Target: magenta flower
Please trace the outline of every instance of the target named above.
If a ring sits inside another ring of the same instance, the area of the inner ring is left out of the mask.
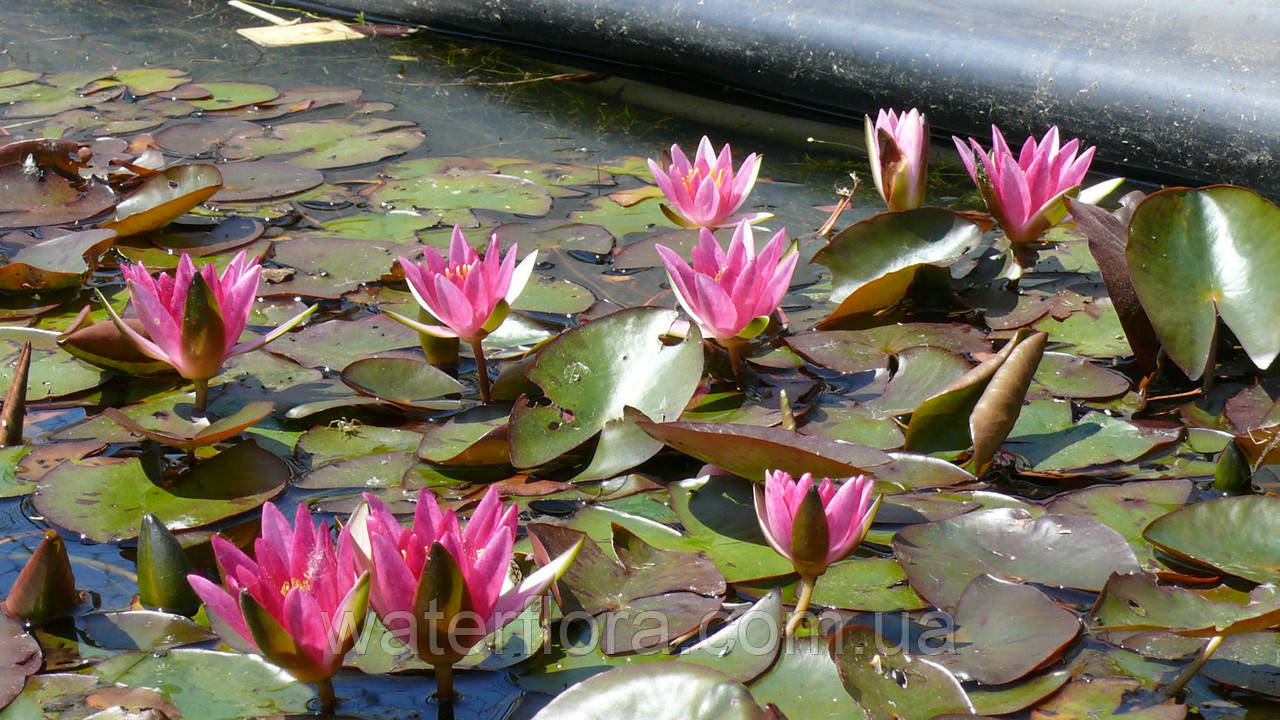
[[[429,335],[448,338],[456,337],[468,343],[476,343],[498,327],[507,316],[510,305],[522,291],[530,276],[536,260],[536,251],[530,253],[517,267],[515,261],[517,247],[513,245],[504,258],[499,251],[497,235],[493,234],[483,260],[467,242],[460,227],[454,225],[448,262],[433,248],[427,247],[424,252],[424,263],[415,263],[403,257],[398,259],[412,293],[418,304],[442,324],[429,326],[389,312],[399,321]]]
[[[925,117],[915,108],[900,114],[892,110],[880,109],[874,124],[869,116],[865,117],[866,141],[875,185],[891,211],[914,209],[920,207],[924,199],[927,182],[926,174],[929,151],[929,137]]]
[[[316,526],[305,506],[299,504],[293,528],[271,501],[262,508],[262,536],[255,541],[254,560],[219,535],[214,536],[212,544],[225,588],[193,573],[187,579],[207,607],[209,616],[225,641],[234,646],[254,649],[301,680],[324,685],[340,668],[345,654],[352,647],[366,617],[370,584],[368,572],[356,569],[349,532],[344,528],[335,547],[326,522]]]
[[[208,380],[217,375],[226,359],[261,347],[299,324],[315,310],[313,306],[264,336],[245,342],[238,342],[248,320],[257,291],[261,270],[259,258],[248,260],[241,250],[219,276],[214,265],[206,265],[197,271],[188,253],[183,253],[174,274],[163,273],[153,279],[142,263],[123,265],[121,269],[129,288],[134,307],[145,333],[145,337],[122,320],[109,303],[102,302],[119,330],[147,356],[170,364],[183,377],[195,382],[197,391],[197,409],[203,410]]]
[[[772,216],[768,213],[733,215],[741,206],[755,183],[759,168],[759,157],[754,153],[750,154],[735,173],[733,168],[730,145],[726,144],[717,157],[708,138],[701,138],[693,164],[676,144],[670,148],[671,163],[665,173],[653,159],[647,160],[654,179],[670,204],[661,206],[664,214],[675,223],[684,227],[718,228],[736,224],[741,221],[759,222]]]
[[[767,325],[770,314],[775,310],[789,286],[798,258],[798,252],[789,252],[783,256],[786,239],[785,229],[779,230],[757,256],[750,225],[744,220],[736,227],[727,253],[723,250],[710,231],[704,228],[700,231],[700,243],[692,250],[693,264],[689,265],[675,252],[660,244],[655,247],[666,268],[676,297],[682,307],[706,335],[728,347],[757,336]]]
[[[757,517],[766,540],[777,552],[791,561],[801,580],[796,608],[787,626],[788,634],[794,631],[808,606],[816,580],[829,566],[850,554],[866,535],[880,502],[879,495],[872,499],[873,481],[862,475],[846,480],[838,489],[828,477],[816,485],[810,473],[803,474],[798,481],[783,470],[766,471],[764,489],[756,485],[754,495]]]
[[[1096,148],[1090,147],[1078,153],[1080,142],[1075,138],[1060,147],[1058,127],[1052,127],[1038,143],[1034,137],[1027,138],[1016,160],[998,128],[992,125],[993,145],[989,154],[984,152],[977,141],[969,138],[969,148],[957,137],[952,137],[964,164],[983,196],[989,210],[1013,245],[1023,245],[1034,241],[1065,216],[1064,196],[1079,187],[1088,171]],[[975,163],[975,152],[981,160],[981,168]]]
[[[371,606],[389,630],[410,644],[422,659],[435,666],[440,695],[450,695],[451,668],[470,648],[516,617],[566,569],[577,553],[576,546],[527,577],[516,587],[509,578],[517,524],[516,505],[502,506],[497,489],[490,487],[462,530],[455,511],[442,511],[434,494],[424,488],[420,492],[412,526],[403,527],[381,501],[368,494],[349,522],[358,565],[372,568]]]

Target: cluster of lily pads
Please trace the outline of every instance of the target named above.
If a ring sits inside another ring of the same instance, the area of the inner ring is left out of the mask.
[[[978,192],[950,207],[926,207],[930,137],[921,113],[883,111],[865,127],[875,191],[841,197],[819,231],[798,236],[778,227],[758,250],[753,228],[772,219],[750,196],[765,159],[751,154],[736,168],[728,145],[585,168],[513,158],[409,157],[426,135],[353,89],[196,82],[180,71],[0,72],[0,118],[21,134],[0,141],[0,241],[5,400],[0,490],[45,529],[14,539],[25,548],[0,618],[0,718],[135,711],[225,719],[303,710],[317,692],[325,712],[368,677],[435,673],[414,697],[466,715],[489,682],[556,696],[536,717],[771,718],[1138,717],[1235,716],[1280,694],[1274,471],[1280,440],[1276,266],[1280,208],[1242,187],[1174,188],[1100,207],[1117,179],[1081,189],[1094,151],[1052,129],[1013,152],[997,128],[991,143],[954,141]],[[76,587],[90,563],[63,535],[121,548],[138,607],[98,609]],[[889,207],[835,231],[854,200]],[[301,502],[290,523],[275,502],[286,490]],[[656,296],[641,285],[642,272],[668,284]]]

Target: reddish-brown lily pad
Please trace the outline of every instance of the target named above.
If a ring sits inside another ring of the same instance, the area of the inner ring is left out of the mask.
[[[210,202],[236,202],[268,199],[290,195],[314,188],[324,181],[323,173],[317,170],[286,162],[268,161],[252,161],[218,165],[223,181],[222,188],[210,198]]]
[[[92,182],[83,188],[77,188],[66,178],[48,171],[42,178],[38,174],[25,174],[21,164],[0,167],[0,228],[16,228],[66,224],[90,219],[110,209],[116,201],[114,193],[103,184]]]
[[[45,241],[24,247],[11,257],[8,263],[0,267],[0,290],[12,292],[38,292],[78,286],[97,266],[99,256],[109,248],[116,237],[115,230],[55,231],[47,233]]]
[[[189,164],[173,166],[147,179],[141,186],[117,203],[113,217],[101,225],[119,233],[122,238],[162,227],[216,194],[223,185],[223,178],[217,166],[209,164]]]

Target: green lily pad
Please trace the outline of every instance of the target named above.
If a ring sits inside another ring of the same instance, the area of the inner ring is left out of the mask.
[[[702,624],[704,620],[719,609],[726,589],[725,579],[710,560],[693,553],[656,549],[620,525],[613,526],[613,547],[618,559],[612,559],[593,541],[577,530],[543,523],[532,523],[528,530],[551,557],[556,557],[581,540],[583,544],[575,560],[561,579],[561,594],[570,594],[575,604],[597,619],[600,647],[605,654],[632,652],[665,644]],[[652,621],[659,613],[663,620],[655,625]]]
[[[1135,290],[1167,355],[1192,379],[1199,379],[1209,368],[1217,336],[1217,316],[1230,328],[1253,363],[1266,370],[1280,352],[1280,327],[1267,320],[1280,312],[1280,290],[1272,280],[1280,270],[1280,249],[1268,239],[1280,233],[1280,208],[1250,190],[1233,186],[1215,186],[1201,189],[1175,188],[1148,195],[1133,212],[1125,252]]]
[[[54,115],[67,110],[90,106],[117,98],[124,92],[120,86],[82,95],[77,89],[84,84],[68,78],[70,84],[45,84],[50,83],[61,83],[62,79],[47,75],[40,83],[32,82],[0,88],[0,106],[7,106],[2,113],[5,118],[27,118]]]
[[[868,716],[845,689],[824,638],[812,636],[803,638],[788,638],[776,665],[766,674],[750,685],[757,702],[774,704],[790,718],[803,718],[817,720],[865,720]]]
[[[18,69],[11,69],[0,72],[0,88],[6,88],[31,82],[40,78],[41,73]]]
[[[1069,681],[1072,675],[1070,668],[1061,668],[1051,671],[1038,673],[1020,682],[1000,687],[977,687],[968,689],[968,695],[976,710],[981,716],[997,716],[1016,712],[1030,707],[1056,691]]]
[[[210,422],[204,417],[194,418],[183,409],[159,410],[144,414],[139,413],[136,419],[115,408],[106,408],[103,414],[114,422],[137,435],[187,451],[221,442],[238,434],[267,417],[274,410],[274,403],[267,401],[257,401],[248,404],[232,415]]]
[[[173,166],[148,178],[142,185],[117,203],[114,215],[101,226],[114,230],[123,238],[162,227],[215,195],[223,187],[223,178],[218,166],[207,164],[185,164]]]
[[[1176,442],[1183,432],[1179,425],[1154,421],[1129,421],[1091,410],[1075,424],[1070,424],[1070,409],[1067,403],[1041,404],[1052,424],[1030,434],[1025,433],[1029,426],[1017,427],[1006,443],[1007,449],[1025,457],[1037,471],[1067,470],[1120,461],[1131,461],[1144,455],[1154,448]],[[1040,403],[1032,403],[1030,408],[1035,408]]]
[[[563,692],[534,716],[533,720],[598,720],[602,718],[645,718],[649,720],[767,720],[768,716],[755,702],[745,687],[717,670],[693,664],[671,662],[619,668],[599,674]]]
[[[1220,498],[1194,504],[1161,517],[1150,524],[1142,534],[1146,539],[1161,549],[1181,559],[1208,566],[1259,583],[1280,583],[1280,534],[1271,530],[1280,526],[1280,497],[1250,495]]]
[[[962,679],[975,680],[987,685],[1001,685],[1019,680],[1058,657],[1081,631],[1081,624],[1075,614],[1064,609],[1036,588],[983,575],[973,580],[961,595],[955,616],[957,628],[951,637],[955,652],[931,658],[941,662]]]
[[[1047,513],[1090,517],[1117,531],[1127,540],[1144,567],[1155,569],[1155,557],[1150,545],[1143,539],[1142,532],[1154,520],[1183,506],[1190,495],[1192,484],[1184,479],[1130,482],[1117,486],[1095,486],[1057,496],[1045,506]]]
[[[944,667],[929,658],[911,655],[896,647],[870,627],[852,625],[844,628],[830,638],[829,649],[846,690],[864,710],[868,720],[927,720],[943,713],[973,713],[974,707],[956,678]]]
[[[820,436],[860,444],[879,449],[887,450],[901,447],[905,439],[901,430],[895,422],[887,421],[883,414],[863,405],[849,403],[841,398],[822,398],[819,404],[808,411],[804,417],[804,424],[797,429],[802,434]],[[685,417],[691,415],[687,411]]]
[[[395,211],[387,213],[362,213],[327,221],[321,224],[321,229],[339,236],[353,239],[374,240],[393,243],[410,243],[417,240],[418,232],[439,225],[441,219],[439,215],[427,212],[407,211]]]
[[[259,507],[282,490],[290,477],[288,466],[275,455],[261,449],[254,442],[246,442],[229,449],[198,465],[170,484],[160,485],[137,458],[96,458],[64,464],[42,477],[32,500],[47,519],[96,542],[116,542],[137,537],[142,514],[153,513],[172,530],[195,528]]]
[[[291,154],[288,161],[302,166],[323,169],[345,167],[374,162],[402,154],[419,146],[426,136],[410,122],[378,118],[351,120],[338,119],[285,123],[242,133],[229,140],[220,151],[224,158],[240,159]]]
[[[838,234],[813,257],[813,262],[827,266],[832,272],[832,290],[830,300],[838,306],[823,323],[831,323],[853,315],[875,311],[895,304],[903,298],[917,271],[923,265],[949,265],[977,247],[982,238],[982,231],[976,224],[955,213],[937,208],[884,213],[856,223]]]
[[[1098,366],[1080,357],[1056,352],[1046,352],[1043,357],[1034,377],[1034,382],[1057,397],[1072,398],[1107,398],[1123,394],[1129,390],[1130,382],[1125,376]]]
[[[234,82],[216,83],[201,82],[198,86],[211,95],[206,99],[197,99],[189,101],[202,110],[209,111],[230,110],[250,105],[264,104],[275,100],[279,95],[278,91],[266,85]]]
[[[190,619],[181,615],[149,610],[128,610],[124,611],[98,612],[83,615],[76,619],[81,642],[99,649],[118,650],[164,651],[177,646],[205,642],[215,638],[214,634]]]
[[[624,417],[624,408],[633,408],[652,420],[662,421],[677,416],[691,398],[702,376],[702,345],[695,329],[682,340],[667,344],[663,339],[677,317],[673,311],[641,307],[624,310],[563,333],[540,349],[525,375],[542,389],[550,404],[536,406],[527,397],[517,402],[511,416],[511,458],[515,467],[528,468],[548,463],[600,433],[592,463],[576,476],[576,480],[599,479],[615,475],[653,456],[663,445]]]
[[[1280,669],[1276,665],[1276,658],[1280,656],[1280,634],[1272,631],[1233,635],[1225,639],[1217,651],[1201,670],[1203,676],[1217,683],[1274,698],[1280,696]]]
[[[415,464],[413,453],[406,451],[390,451],[359,456],[331,462],[315,468],[294,483],[298,487],[305,489],[357,488],[366,489],[400,487],[406,475]]]
[[[569,222],[556,218],[545,218],[500,225],[493,229],[500,239],[504,248],[510,243],[518,244],[524,253],[534,249],[545,251],[559,249],[603,256],[612,250],[615,240],[606,229],[598,226]]]
[[[736,478],[721,476],[711,476],[685,480],[671,485],[668,490],[670,505],[679,519],[684,531],[670,540],[681,547],[700,551],[712,560],[730,583],[788,574],[793,570],[790,561],[780,556],[767,544],[755,515],[752,487]]]
[[[782,644],[783,628],[782,597],[779,591],[773,589],[748,609],[711,635],[682,650],[675,656],[677,660],[711,667],[727,674],[741,682],[749,682],[765,672],[773,663]]]
[[[323,174],[318,170],[287,162],[263,160],[222,164],[217,166],[222,176],[222,187],[208,200],[213,203],[229,203],[272,199],[296,194],[316,187],[325,181]]]
[[[442,401],[434,399],[447,395],[463,393],[466,388],[454,378],[426,362],[411,358],[377,357],[357,360],[342,370],[342,381],[357,391],[406,408],[441,409]],[[444,407],[455,407],[456,402],[444,402]]]
[[[831,565],[817,583],[811,600],[815,605],[855,611],[886,612],[924,609],[930,605],[912,590],[900,565],[892,558],[868,557],[855,557]],[[792,575],[734,583],[734,587],[739,593],[754,596],[767,588],[779,587],[786,602],[795,603],[798,575]]]
[[[389,180],[369,193],[369,202],[385,208],[428,210],[493,210],[524,215],[543,216],[550,210],[552,198],[543,187],[528,180],[501,174],[435,174],[409,178]]]
[[[882,394],[866,402],[865,406],[886,416],[909,413],[930,397],[942,391],[970,370],[970,364],[956,353],[940,348],[924,346],[903,349],[897,356],[897,369]]]
[[[1128,356],[1132,354],[1118,316],[1110,299],[1105,297],[1100,297],[1093,300],[1094,314],[1086,312],[1074,312],[1061,321],[1049,314],[1031,326],[1035,330],[1048,332],[1052,343],[1064,343],[1074,349],[1074,353],[1099,358],[1118,358]]]
[[[118,70],[112,73],[112,78],[125,85],[128,92],[136,97],[172,90],[189,81],[190,77],[183,71],[175,69],[161,68],[139,68],[127,70]]]
[[[416,455],[425,462],[456,465],[510,465],[508,410],[496,404],[471,408],[450,417],[444,424],[427,427]]]
[[[23,247],[9,259],[8,263],[0,267],[0,290],[11,292],[38,292],[76,287],[98,266],[98,258],[113,244],[116,234],[114,230],[88,230],[84,231],[54,231],[46,233],[44,241]]]
[[[417,347],[420,340],[416,332],[381,314],[375,314],[354,321],[332,320],[306,326],[300,331],[286,334],[268,346],[269,352],[285,357],[305,367],[319,367],[327,370],[345,367],[358,360],[394,349]]]
[[[893,540],[894,552],[916,592],[940,608],[954,608],[970,581],[986,573],[1002,579],[1099,591],[1112,573],[1138,572],[1140,568],[1133,552],[1117,532],[1089,518],[1072,515],[1048,515],[1034,518],[1026,510],[1000,508],[976,511],[942,521],[911,526],[898,531]]]
[[[511,309],[526,311],[570,315],[587,311],[595,302],[595,298],[591,291],[581,285],[565,279],[557,279],[534,274],[516,301],[512,304]]]
[[[1233,597],[1226,601],[1219,601],[1189,589],[1172,586],[1160,586],[1154,573],[1130,575],[1115,575],[1109,579],[1091,613],[1090,622],[1095,630],[1173,630],[1185,635],[1207,637],[1262,630],[1280,623],[1280,590],[1270,585],[1258,587],[1246,598]]]
[[[57,344],[57,333],[30,328],[14,327],[0,327],[0,388],[8,388],[17,358],[25,341],[32,341],[31,365],[28,377],[27,398],[28,402],[71,394],[97,387],[108,379],[108,375],[101,370],[86,363],[59,348]]]
[[[669,228],[669,221],[661,211],[659,202],[643,202],[626,208],[606,196],[589,200],[587,204],[590,209],[572,211],[569,217],[572,222],[604,227],[614,238],[623,239],[633,233],[649,232],[656,228]]]
[[[1120,677],[1090,677],[1074,679],[1052,696],[1036,707],[1036,714],[1040,717],[1056,720],[1184,720],[1188,709],[1169,700],[1158,699],[1152,696],[1136,700],[1132,696],[1143,684],[1138,680]]]
[[[306,713],[308,701],[315,695],[310,687],[299,682],[285,671],[272,665],[257,655],[221,652],[210,650],[179,648],[163,653],[139,652],[120,654],[97,665],[95,673],[102,681],[136,687],[154,688],[181,711],[183,717],[198,717],[210,720],[230,720],[283,713]]]

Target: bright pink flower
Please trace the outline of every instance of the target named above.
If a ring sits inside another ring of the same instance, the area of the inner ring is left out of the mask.
[[[924,199],[927,182],[926,172],[930,146],[925,117],[915,108],[900,114],[892,110],[880,109],[873,125],[870,115],[865,117],[866,141],[875,185],[891,211],[914,209],[920,207]]]
[[[756,180],[759,168],[759,157],[754,153],[750,154],[734,173],[730,146],[726,143],[717,157],[708,138],[704,136],[700,141],[694,162],[690,162],[678,145],[671,145],[671,164],[665,173],[652,158],[648,163],[656,184],[662,191],[671,206],[661,207],[669,219],[681,226],[709,228],[727,227],[743,220],[758,222],[772,216],[768,213],[759,213],[737,216],[733,215],[744,202]]]
[[[983,151],[979,143],[971,137],[968,142],[972,149],[957,137],[953,138],[962,160],[985,200],[988,208],[1012,244],[1021,245],[1035,241],[1066,214],[1062,197],[1080,185],[1088,171],[1096,148],[1090,147],[1076,155],[1080,145],[1079,139],[1073,139],[1060,147],[1058,127],[1052,127],[1038,143],[1033,136],[1027,139],[1016,160],[998,128],[992,125],[993,145],[989,154]],[[981,160],[981,169],[975,163],[975,152]]]
[[[434,248],[426,247],[423,264],[415,263],[403,257],[398,259],[412,293],[419,305],[443,325],[427,325],[393,313],[387,313],[399,321],[422,332],[439,337],[456,337],[468,343],[480,340],[498,327],[507,316],[510,305],[524,288],[536,262],[536,250],[528,255],[517,268],[515,244],[510,248],[504,258],[499,251],[496,233],[492,235],[483,261],[465,239],[460,227],[454,225],[448,263]]]
[[[355,567],[349,531],[340,532],[336,549],[325,521],[316,526],[304,504],[299,504],[293,528],[272,502],[263,507],[261,537],[255,541],[255,561],[218,534],[211,541],[225,589],[194,573],[187,578],[207,607],[211,620],[221,621],[220,633],[229,644],[256,648],[269,660],[287,670],[304,682],[319,682],[330,678],[341,667],[344,654],[351,648],[366,616],[370,584],[368,573]]]
[[[394,633],[415,643],[418,654],[432,663],[453,663],[483,638],[515,618],[566,569],[576,554],[576,549],[562,555],[514,586],[509,578],[518,519],[514,503],[504,508],[495,488],[490,487],[463,529],[454,510],[442,511],[433,492],[421,489],[412,526],[403,527],[381,501],[368,493],[348,524],[353,534],[357,563],[372,568],[371,604],[386,626]],[[439,607],[415,607],[416,597],[428,571],[433,548],[442,548],[457,566],[463,586],[461,605],[453,611]],[[428,622],[423,613],[434,613],[435,623]],[[439,617],[454,612],[468,617]]]
[[[823,511],[817,523],[825,522],[825,528],[803,527],[795,523],[805,499],[816,486],[810,473],[804,473],[797,482],[786,471],[766,471],[765,488],[755,487],[755,506],[758,520],[767,541],[780,554],[792,561],[801,576],[817,577],[830,565],[846,557],[862,540],[869,528],[879,503],[879,497],[872,498],[873,480],[861,475],[847,480],[838,489],[827,477],[815,489]],[[822,546],[812,546],[815,541]]]
[[[190,255],[183,253],[174,274],[164,273],[153,279],[142,263],[122,265],[121,271],[127,281],[135,311],[147,335],[143,336],[121,320],[109,304],[104,304],[117,326],[145,355],[172,365],[178,373],[189,380],[204,381],[217,375],[226,359],[261,347],[303,321],[315,309],[311,307],[267,335],[242,343],[238,341],[247,323],[255,299],[261,271],[260,259],[247,260],[245,252],[241,250],[220,275],[211,263],[196,271]]]
[[[721,342],[748,339],[757,335],[767,326],[769,315],[775,310],[789,286],[799,255],[792,251],[783,256],[786,239],[785,228],[777,232],[760,253],[756,255],[751,226],[744,219],[735,229],[728,252],[724,251],[708,229],[701,229],[699,245],[692,250],[693,264],[689,265],[675,252],[660,244],[655,247],[666,268],[679,303],[706,335]]]

